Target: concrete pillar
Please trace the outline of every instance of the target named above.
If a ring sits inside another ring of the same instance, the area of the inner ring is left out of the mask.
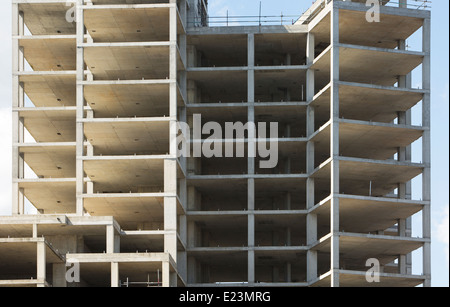
[[[430,18],[426,18],[423,23],[423,51],[425,54],[422,65],[422,88],[428,92],[424,94],[422,102],[422,124],[425,129],[422,139],[422,162],[425,164],[422,176],[422,196],[423,200],[428,202],[424,207],[422,212],[423,238],[431,240],[431,172],[431,137],[430,106],[431,100],[430,95],[431,85],[430,80],[431,64],[430,60],[431,44],[431,22]],[[423,273],[426,277],[424,284],[425,287],[431,287],[431,242],[425,242],[423,249]]]
[[[24,214],[24,202],[23,193],[20,193],[19,184],[16,180],[24,178],[24,163],[23,158],[20,153],[18,144],[23,143],[24,139],[23,136],[24,132],[23,123],[16,108],[24,106],[24,96],[23,85],[19,81],[19,77],[17,73],[24,70],[24,61],[23,52],[19,46],[19,39],[13,37],[24,35],[24,25],[23,12],[19,12],[19,4],[12,4],[12,32],[13,36],[12,45],[12,73],[13,71],[12,82],[13,89],[12,98],[12,105],[13,109],[12,116],[12,139],[13,143],[12,156],[12,210],[13,215]]]
[[[248,179],[248,245],[249,249],[248,254],[248,283],[255,283],[255,257],[254,253],[255,239],[255,217],[254,213],[255,205],[255,182],[253,178]],[[255,123],[255,106],[254,108],[255,96],[255,39],[254,34],[248,34],[248,82],[248,87],[248,123]],[[248,174],[250,175],[255,174],[255,159],[253,154],[256,154],[255,150],[256,144],[252,141],[256,136],[256,131],[249,129],[249,141]]]
[[[331,44],[332,48],[331,59],[331,97],[330,106],[331,130],[330,137],[331,169],[331,204],[330,221],[331,227],[330,231],[332,235],[331,240],[331,287],[339,287],[339,200],[339,182],[340,178],[339,173],[339,83],[338,85],[339,77],[339,9],[334,7],[331,13]]]
[[[38,238],[38,224],[33,224],[32,227],[32,237],[34,238]]]
[[[46,244],[44,241],[40,241],[38,242],[37,243],[37,279],[40,280],[46,281]]]
[[[115,262],[112,262],[111,265],[111,287],[116,288],[116,287],[120,287],[119,274],[119,263]]]
[[[170,269],[170,264],[168,261],[164,261],[162,264],[162,283],[163,287],[169,287],[171,286]]]
[[[106,253],[115,253],[115,231],[114,226],[110,225],[109,225],[107,226],[106,227]]]
[[[77,84],[76,87],[76,109],[77,107],[76,116],[77,119],[76,128],[76,195],[77,199],[76,204],[76,214],[80,216],[84,215],[84,198],[82,197],[85,192],[84,175],[84,164],[82,158],[85,154],[84,139],[84,125],[81,121],[84,117],[84,107],[85,103],[84,98],[84,85],[80,82],[84,82],[84,71],[85,67],[84,60],[84,48],[81,46],[84,42],[85,27],[84,26],[84,11],[82,7],[84,0],[77,0],[77,13],[76,36],[77,40],[76,63],[77,72],[76,77]]]
[[[164,239],[164,250],[167,254],[168,252],[175,262],[177,261],[177,201],[176,197],[164,197],[164,232],[165,230]],[[177,190],[177,184],[176,180],[177,172],[177,164],[176,160],[171,160],[167,159],[164,163],[164,183],[165,193],[176,194]]]
[[[67,269],[65,263],[61,264],[54,263],[53,265],[52,263],[52,286],[55,287],[61,288],[62,287],[67,287],[67,283],[66,276]]]

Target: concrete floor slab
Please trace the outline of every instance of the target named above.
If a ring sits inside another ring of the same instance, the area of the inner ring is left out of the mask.
[[[399,219],[406,219],[418,212],[423,208],[425,202],[419,201],[407,200],[388,198],[365,197],[361,196],[343,195],[339,195],[339,201],[340,223],[340,229],[351,232],[360,233],[374,233],[378,231],[383,231],[397,224]],[[316,207],[312,212],[318,215],[319,220],[318,225],[324,231],[329,231],[330,211],[330,200],[328,199]]]
[[[167,154],[169,151],[169,118],[152,118],[152,120],[144,118],[137,119],[111,120],[89,120],[85,122],[84,128],[86,139],[94,146],[94,155],[142,155]]]
[[[398,115],[399,111],[405,112],[415,106],[418,102],[422,100],[425,91],[414,89],[405,89],[394,87],[387,87],[358,83],[352,83],[339,81],[340,112],[339,117],[349,119],[362,120],[388,123],[393,121]],[[322,124],[329,120],[330,110],[329,112],[330,100],[330,87],[328,86],[318,92],[311,103],[315,110],[316,122]]]
[[[28,63],[34,71],[49,71],[76,70],[76,39],[75,35],[56,35],[52,36],[24,36],[19,39],[19,46],[24,48],[24,56]]]

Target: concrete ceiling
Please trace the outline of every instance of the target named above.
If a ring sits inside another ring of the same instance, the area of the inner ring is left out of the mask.
[[[381,160],[390,159],[400,148],[408,146],[421,137],[423,133],[422,127],[406,127],[387,124],[381,124],[366,122],[347,120],[340,120],[339,128],[340,150],[342,156]],[[314,136],[313,140],[315,143],[315,150],[320,153],[326,153],[329,158],[330,138],[330,126],[328,123],[319,133]]]
[[[366,279],[366,272],[356,272],[345,271],[340,274],[340,287],[381,287],[385,288],[398,287],[416,287],[424,282],[424,278],[417,276],[409,276],[396,274],[380,273],[380,283],[368,283]],[[330,275],[328,275],[316,283],[311,286],[315,287],[329,287],[331,283],[331,279]]]
[[[32,3],[19,3],[19,10],[24,12],[24,21],[27,27],[33,35],[71,34],[76,34],[76,27],[75,22],[71,23],[66,21],[66,14],[70,7],[66,4],[71,4],[76,1],[66,1],[61,3],[51,2],[44,3],[40,2]]]
[[[75,128],[76,124],[76,112],[75,108],[65,107],[56,107],[54,108],[46,108],[42,109],[28,108],[22,108],[19,113],[19,116],[24,118],[24,126],[37,142],[76,142],[76,132]]]
[[[379,260],[382,265],[388,264],[398,258],[398,255],[405,255],[423,246],[423,241],[418,239],[408,239],[385,236],[365,235],[361,234],[341,233],[339,237],[340,256],[343,261],[352,261],[361,262],[361,259],[367,260],[365,259],[375,258]],[[329,238],[316,245],[313,249],[323,253],[330,253],[331,239]]]
[[[351,158],[345,158],[341,157],[339,162],[340,172],[340,191],[342,194],[363,195],[369,195],[370,185],[371,180],[372,196],[383,196],[397,188],[399,183],[408,182],[423,172],[423,166],[420,164],[400,163],[392,161],[386,161],[370,160]],[[316,188],[320,189],[325,188],[329,190],[330,182],[330,167],[331,163],[327,162],[318,169],[313,175],[317,182]]]
[[[381,14],[381,23],[368,23],[365,16],[367,11],[361,11],[339,10],[340,17],[339,24],[340,36],[339,38],[341,43],[350,44],[370,46],[384,48],[396,48],[399,40],[406,40],[422,26],[423,20],[415,17]],[[316,44],[330,42],[330,15],[329,13],[311,30],[315,35]]]
[[[133,155],[138,154],[152,155],[156,154],[159,155],[169,153],[169,119],[165,119],[150,121],[143,119],[120,121],[112,119],[108,121],[92,121],[86,122],[84,126],[85,132],[85,136],[89,142],[94,146],[94,155]]]
[[[134,229],[136,228],[136,224],[140,223],[163,222],[164,220],[164,198],[162,197],[111,197],[106,196],[102,198],[98,197],[85,197],[84,204],[85,209],[93,216],[114,216],[123,229]],[[130,225],[135,227],[130,228]]]
[[[19,152],[24,153],[24,159],[27,164],[35,173],[38,177],[51,178],[72,178],[76,177],[75,167],[76,159],[76,143],[55,143],[51,144],[28,145],[19,147]]]
[[[412,216],[423,208],[423,202],[395,199],[358,197],[341,195],[339,199],[340,229],[351,232],[360,233],[375,233],[376,231],[385,230],[395,225],[399,219],[405,219]],[[328,200],[314,211],[319,217],[319,227],[329,228],[330,218],[330,201]]]
[[[76,39],[75,35],[59,36],[53,36],[37,37],[30,36],[26,36],[19,39],[19,46],[24,48],[24,55],[27,61],[33,69],[35,71],[49,71],[76,70]]]
[[[84,56],[85,62],[93,74],[95,80],[130,80],[153,79],[162,79],[164,80],[169,78],[169,58],[170,50],[169,46],[150,46],[146,47],[136,46],[112,46],[102,47],[88,47],[84,48],[85,52]],[[185,69],[178,51],[178,66],[178,70]]]
[[[120,42],[165,41],[169,41],[169,7],[135,8],[131,6],[115,7],[110,6],[100,7],[93,6],[84,10],[84,20],[87,30],[94,40],[94,42]],[[184,33],[184,29],[178,14],[177,22],[178,34]]]
[[[398,81],[397,76],[406,75],[422,63],[423,58],[423,54],[416,52],[364,47],[352,45],[340,45],[339,50],[340,80],[345,81],[388,86],[392,86]],[[316,80],[326,84],[329,82],[330,74],[330,64],[331,48],[317,58],[311,68],[316,70]]]
[[[108,84],[106,85],[87,85],[84,87],[85,93],[85,98],[90,107],[94,110],[95,117],[101,118],[124,117],[160,117],[169,115],[169,84],[156,84],[116,85]]]
[[[94,183],[94,193],[98,192],[120,193],[118,192],[127,193],[131,191],[138,192],[136,189],[142,189],[146,192],[161,192],[154,189],[164,190],[164,159],[129,159],[127,157],[119,159],[110,159],[88,160],[84,162],[84,169],[87,175]]]
[[[24,83],[24,87],[25,93],[36,107],[70,106],[76,106],[76,77],[75,72],[69,71],[65,71],[63,72],[25,73],[19,76],[19,81]]]
[[[398,116],[398,112],[403,111],[407,111],[417,104],[422,99],[424,91],[412,89],[404,89],[393,87],[383,87],[364,84],[340,82],[339,88],[340,110],[339,117],[351,119],[390,123]],[[330,117],[330,113],[329,109],[330,103],[330,87],[326,87],[319,93],[316,96],[312,103],[315,108],[316,121],[320,123],[325,123]]]
[[[27,180],[21,180],[19,183],[19,188],[23,188],[25,196],[36,208],[44,210],[44,213],[50,214],[57,213],[75,213],[76,207],[75,179],[31,179]]]
[[[44,242],[44,239],[0,239],[0,276],[14,276],[18,279],[27,277],[36,279],[37,251],[37,242],[41,241]],[[45,243],[45,248],[46,256],[45,261],[47,265],[55,263],[63,263],[62,257],[47,244],[49,243]],[[1,279],[7,279],[6,277]]]

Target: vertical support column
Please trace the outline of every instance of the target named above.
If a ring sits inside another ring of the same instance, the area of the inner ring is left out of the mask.
[[[84,42],[84,35],[85,31],[84,22],[84,11],[82,7],[84,0],[77,0],[76,29],[77,50],[76,59],[76,66],[77,70],[76,79],[77,83],[76,88],[76,198],[77,196],[76,205],[76,213],[79,217],[84,215],[84,201],[83,194],[85,193],[84,176],[84,165],[83,158],[85,154],[84,145],[84,124],[82,121],[84,117],[84,86],[82,82],[84,81],[84,70],[85,66],[84,61],[84,48],[82,45]]]
[[[313,99],[315,91],[315,75],[313,69],[307,69],[306,88],[306,100],[309,104],[306,113],[306,126],[308,140],[307,145],[307,162],[306,160],[308,177],[306,185],[306,206],[308,210],[314,207],[315,203],[315,185],[314,178],[310,177],[314,169],[315,161],[315,143],[309,139],[315,131],[315,118],[314,107],[310,105]],[[317,215],[313,213],[307,213],[307,235],[306,242],[308,246],[317,241]],[[307,255],[307,281],[309,282],[315,280],[318,274],[317,263],[317,251],[308,250]],[[307,65],[311,65],[313,63],[315,55],[315,41],[314,34],[308,32],[307,41],[307,46],[306,51]]]
[[[177,77],[177,10],[176,1],[171,0],[170,14],[169,19],[170,60],[169,75],[170,82],[169,105],[170,118],[169,151],[171,158],[164,161],[164,192],[171,195],[164,198],[164,251],[169,254],[176,265],[177,262],[177,224],[178,219],[177,210],[177,162],[176,158],[177,154],[177,145],[176,141],[177,131],[177,117],[178,113],[177,98],[178,94]],[[170,272],[166,272],[168,275],[167,279],[163,277],[168,283],[170,287]],[[164,266],[163,268],[163,276],[164,274]]]
[[[46,245],[45,241],[42,240],[37,242],[37,279],[39,280],[43,280],[45,283],[46,277]]]
[[[111,287],[116,288],[116,287],[120,287],[119,274],[119,263],[117,262],[112,262],[111,265]]]
[[[12,70],[13,74],[12,79],[13,90],[12,97],[12,126],[12,143],[13,141],[12,151],[12,214],[17,215],[24,214],[24,196],[23,191],[19,187],[18,179],[24,179],[24,164],[23,155],[20,154],[19,147],[24,141],[24,130],[23,119],[20,118],[17,108],[24,107],[24,88],[19,79],[19,72],[24,71],[24,62],[23,49],[19,47],[19,40],[18,36],[24,35],[24,19],[23,12],[19,12],[19,5],[15,3],[12,6],[12,33],[13,37],[12,44]]]
[[[106,253],[115,253],[116,251],[115,245],[116,241],[115,234],[115,230],[113,225],[110,225],[106,226]]]
[[[427,91],[424,95],[422,103],[422,126],[425,128],[422,139],[422,158],[424,166],[422,177],[422,196],[423,200],[428,202],[424,207],[422,214],[423,238],[431,240],[431,156],[431,135],[430,130],[431,126],[430,117],[430,102],[431,96],[430,92],[431,88],[430,79],[430,71],[431,33],[431,22],[430,18],[425,18],[423,24],[423,51],[425,54],[422,65],[422,75],[423,89]],[[431,287],[431,242],[425,242],[423,249],[423,273],[426,278],[424,285],[426,287]]]
[[[331,252],[331,287],[339,287],[339,195],[339,182],[340,178],[339,171],[339,83],[339,9],[334,6],[331,15],[331,42],[332,46],[331,63],[331,90],[330,113],[331,120],[330,137],[331,171],[331,202],[330,211]]]
[[[162,264],[162,286],[167,288],[171,286],[170,269],[170,262],[168,261],[164,261]]]
[[[164,163],[164,192],[170,194],[174,196],[168,196],[164,198],[164,252],[168,253],[173,259],[176,264],[177,258],[177,200],[175,196],[176,195],[177,187],[176,177],[177,175],[177,164],[176,160],[168,159]]]
[[[187,281],[187,251],[178,252],[177,268],[179,273],[184,280]],[[178,47],[180,51],[181,58],[185,66],[187,65],[187,36],[183,28],[183,33],[179,35]],[[185,246],[187,246],[187,219],[184,212],[180,216],[179,229],[180,237]],[[179,179],[179,184],[180,190],[178,194],[181,202],[185,209],[187,206],[187,180],[184,178]],[[186,99],[187,97],[187,74],[185,70],[179,72],[179,85],[182,95]],[[186,28],[187,16],[187,4],[186,0],[181,0],[179,3],[179,12],[182,23]],[[184,104],[179,110],[178,120],[184,123],[187,123],[187,108]],[[187,157],[178,157],[182,168],[187,171]]]
[[[255,109],[254,105],[255,97],[255,72],[254,68],[255,62],[255,39],[254,34],[248,34],[248,89],[247,87],[248,95],[248,120],[249,126],[248,155],[248,173],[250,176],[255,174],[255,153],[256,145],[255,140],[256,136],[256,132],[252,123],[255,123]],[[248,283],[255,283],[255,257],[254,253],[255,239],[255,217],[254,213],[255,205],[255,182],[253,178],[249,178],[248,181],[248,245],[249,249],[248,254]]]
[[[405,274],[409,271],[411,271],[412,263],[412,254],[410,253],[406,255],[401,255],[399,259],[399,271]],[[398,198],[403,199],[411,199],[412,191],[412,186],[411,181],[404,183],[400,183],[398,187]],[[398,161],[411,161],[412,155],[412,149],[411,145],[398,149]],[[412,119],[412,113],[410,109],[405,112],[398,112],[398,124],[411,125]],[[411,232],[412,218],[408,218],[404,223],[398,224],[399,230],[404,236],[410,236]],[[411,88],[411,73],[403,76],[399,76],[398,83],[398,88]],[[406,40],[400,40],[398,44],[398,50],[406,50]]]

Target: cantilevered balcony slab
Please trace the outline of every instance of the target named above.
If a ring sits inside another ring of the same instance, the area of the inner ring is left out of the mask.
[[[423,58],[425,54],[421,52],[388,49],[372,47],[344,44],[341,43],[337,46],[339,50],[340,80],[350,82],[355,82],[380,85],[385,86],[393,86],[398,80],[398,76],[406,75],[422,63]],[[330,80],[331,47],[329,47],[320,55],[315,60],[312,67],[316,72],[316,79],[320,83],[327,84]]]
[[[397,259],[399,255],[405,255],[410,253],[417,249],[421,248],[428,239],[404,237],[397,237],[382,235],[361,234],[343,232],[339,233],[338,232],[341,263],[351,266],[359,266],[364,267],[365,263],[368,259],[375,258],[379,260],[381,265],[387,264]],[[326,236],[321,238],[316,245],[312,246],[313,250],[323,253],[330,253],[331,239],[331,235]]]
[[[67,22],[66,16],[69,9],[73,7],[77,2],[73,0],[63,1],[41,1],[39,2],[35,1],[19,0],[19,10],[24,12],[24,21],[27,27],[33,35],[46,35],[69,34],[76,34],[76,22]]]
[[[31,101],[36,107],[67,106],[76,106],[76,71],[40,71],[38,72],[23,72],[19,74],[19,81],[24,83],[24,89],[25,93]]]
[[[84,18],[85,26],[95,42],[117,42],[162,41],[169,41],[170,20],[169,16],[170,4],[137,4],[115,5],[105,5],[84,6]],[[184,33],[184,28],[178,13],[177,26],[178,34]]]
[[[165,118],[141,118],[109,119],[85,119],[85,135],[88,140],[93,146],[95,155],[132,155],[167,154],[169,151],[169,117]]]
[[[340,194],[339,199],[340,229],[351,232],[360,233],[374,233],[378,231],[383,231],[397,224],[399,219],[405,219],[411,217],[422,209],[426,202],[420,201],[402,199],[370,197],[366,196],[344,195]],[[318,215],[319,219],[319,227],[324,231],[329,231],[330,213],[330,196],[319,203],[312,209],[312,213]]]
[[[341,1],[334,4],[340,8],[339,17],[340,42],[350,44],[354,44],[379,47],[384,48],[396,48],[399,40],[406,40],[420,28],[423,24],[423,19],[430,13],[422,10],[400,10],[394,7],[382,6],[380,10],[381,16],[381,22],[368,23],[366,19],[367,8],[364,3],[347,2]],[[329,8],[327,8],[322,18],[318,18],[314,20],[309,24],[311,33],[315,34],[317,44],[318,42],[330,43],[330,17]]]
[[[26,60],[35,71],[43,71],[76,70],[76,39],[75,35],[48,35],[43,36],[22,36],[19,40],[19,46],[24,48],[24,55]]]
[[[44,143],[36,144],[32,143],[30,144],[23,144],[19,146],[19,152],[24,154],[24,160],[37,176],[47,178],[72,178],[76,177],[75,167],[76,155],[76,143]]]
[[[368,84],[347,82],[339,81],[340,117],[350,119],[389,123],[398,117],[398,112],[404,112],[415,106],[418,102],[422,100],[425,90],[413,89],[404,89],[396,87],[387,87]],[[320,123],[324,123],[330,119],[330,84],[318,92],[311,103],[315,110],[316,121]]]
[[[339,270],[339,279],[340,287],[381,287],[385,288],[398,287],[415,287],[420,285],[425,281],[425,277],[421,275],[408,275],[388,273],[380,273],[380,283],[368,283],[366,277],[367,271],[361,271]],[[319,279],[311,284],[312,287],[330,287],[331,283],[331,276],[330,272],[329,272],[319,277]]]
[[[37,142],[75,142],[76,138],[75,130],[76,122],[76,107],[48,107],[46,108],[18,108],[19,116],[24,118],[24,126]]]
[[[339,144],[340,152],[342,156],[382,160],[388,159],[398,152],[398,148],[405,147],[410,145],[421,137],[423,133],[423,128],[416,126],[390,124],[342,119],[341,119],[339,121]],[[330,136],[330,121],[323,126],[313,135],[312,139],[315,143],[315,150],[319,153],[327,154],[329,158]]]
[[[384,196],[397,188],[399,183],[406,183],[422,173],[424,165],[417,163],[400,162],[392,160],[375,160],[343,157],[339,157],[340,193],[345,194],[375,196],[379,197]],[[330,183],[331,158],[323,163],[312,173],[312,177],[316,179],[317,188],[329,189]]]

